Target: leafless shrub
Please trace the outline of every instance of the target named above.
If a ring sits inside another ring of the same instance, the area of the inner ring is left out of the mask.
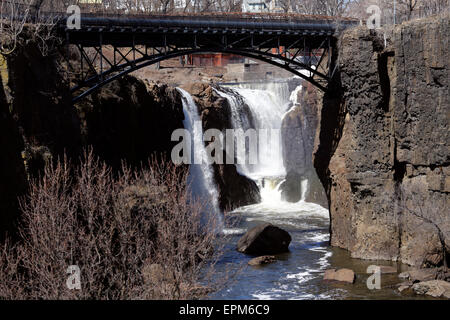
[[[18,1],[10,0],[12,1],[1,1],[0,6],[0,53],[4,55],[10,54],[16,49],[18,42],[19,36],[22,32],[25,24],[29,17],[30,13],[30,7],[23,4]]]
[[[152,160],[148,169],[133,170],[124,165],[121,173],[115,176],[109,167],[94,157],[92,151],[86,153],[79,166],[73,168],[67,159],[46,167],[42,178],[31,182],[29,197],[22,200],[23,223],[20,229],[20,242],[16,245],[6,242],[0,249],[0,298],[7,299],[186,299],[199,298],[224,285],[226,280],[222,277],[214,277],[215,263],[223,252],[223,238],[215,231],[218,224],[216,217],[211,217],[202,210],[205,206],[197,199],[193,199],[186,184],[187,170],[167,163],[162,164]],[[81,272],[81,290],[70,290],[66,284],[68,276],[67,271],[69,265],[78,265]]]
[[[35,40],[43,56],[48,55],[58,45],[62,43],[62,39],[56,36],[54,30],[59,15],[49,12],[41,13],[41,8],[44,3],[43,0],[2,0],[0,4],[0,54],[7,55],[13,53],[16,49],[18,45],[23,39],[23,33],[27,33],[26,38]]]

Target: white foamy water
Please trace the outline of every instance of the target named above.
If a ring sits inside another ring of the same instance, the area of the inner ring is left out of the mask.
[[[259,177],[279,175],[281,176],[286,174],[283,162],[281,134],[280,130],[283,117],[290,104],[290,95],[289,88],[287,83],[280,83],[264,84],[259,83],[255,84],[247,84],[229,88],[230,92],[215,90],[218,94],[228,100],[231,110],[231,122],[234,129],[241,129],[245,132],[249,129],[256,129],[258,134],[258,144],[257,149],[258,159],[257,164],[248,164],[248,159],[238,155],[238,172],[255,180]],[[246,110],[244,104],[248,107],[251,113],[251,120]]]
[[[256,165],[237,165],[238,171],[256,182],[260,191],[261,199],[260,203],[237,208],[229,214],[230,220],[238,219],[238,225],[231,223],[233,227],[224,228],[223,233],[232,237],[234,245],[245,232],[254,226],[266,222],[277,226],[289,232],[292,238],[289,254],[282,255],[277,262],[261,268],[248,268],[238,280],[236,285],[220,294],[218,298],[271,300],[272,299],[326,299],[327,295],[316,292],[317,284],[321,279],[323,270],[328,267],[331,254],[327,245],[329,238],[328,228],[329,218],[328,210],[319,205],[305,201],[309,185],[308,179],[299,180],[301,193],[299,202],[291,203],[283,200],[280,186],[285,181],[286,171],[283,160],[281,135],[276,140],[261,146],[258,150],[259,160],[264,159]],[[229,102],[232,127],[245,130],[249,128],[260,129],[281,129],[283,118],[290,108],[298,103],[297,99],[301,86],[290,92],[287,83],[242,85],[225,90],[217,89],[217,93]],[[234,247],[225,261],[236,259],[246,261],[253,258],[236,252]]]
[[[181,93],[183,109],[185,119],[183,121],[184,128],[190,132],[191,136],[191,152],[192,156],[201,161],[190,161],[193,163],[189,167],[188,183],[192,190],[193,196],[202,200],[207,207],[207,210],[213,214],[220,223],[222,220],[218,200],[219,194],[215,184],[212,166],[208,162],[207,154],[203,139],[203,130],[201,125],[201,119],[199,113],[198,108],[190,94],[181,88],[176,89]]]

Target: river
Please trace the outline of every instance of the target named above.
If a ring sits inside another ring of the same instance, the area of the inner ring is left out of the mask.
[[[396,274],[382,276],[382,288],[378,290],[368,290],[366,283],[368,266],[373,264],[396,266],[399,271],[407,270],[406,266],[384,261],[366,261],[350,258],[348,251],[329,246],[329,213],[327,209],[317,204],[304,201],[309,182],[305,180],[300,181],[302,193],[298,203],[290,203],[282,200],[280,185],[285,180],[286,172],[283,162],[280,137],[276,135],[258,147],[258,157],[261,161],[253,165],[237,164],[238,172],[255,181],[259,185],[262,202],[239,208],[225,215],[223,230],[223,234],[228,236],[224,254],[218,264],[218,278],[233,270],[238,272],[236,277],[223,289],[215,293],[211,298],[216,299],[396,299],[403,299],[395,285],[400,282]],[[295,101],[299,88],[290,91],[287,83],[280,82],[271,84],[240,85],[215,89],[219,95],[227,99],[231,108],[231,121],[234,129],[280,129],[283,117]],[[292,238],[288,253],[277,255],[277,262],[268,265],[256,267],[247,266],[247,262],[254,257],[236,252],[236,244],[241,236],[252,227],[265,222],[273,224],[289,232]],[[193,170],[191,174],[199,176],[197,179],[202,186],[203,193],[217,208],[217,192],[211,178],[211,168],[205,165]],[[323,273],[327,268],[351,268],[358,275],[355,284],[328,282],[323,281]],[[181,91],[184,98],[184,108],[191,111],[190,119],[198,118],[198,112],[186,91]],[[193,152],[204,153],[204,149]]]

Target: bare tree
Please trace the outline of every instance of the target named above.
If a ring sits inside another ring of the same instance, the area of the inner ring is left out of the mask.
[[[351,0],[292,0],[291,5],[293,11],[298,13],[305,14],[317,15],[338,16],[344,16],[347,12],[348,7],[355,1]]]
[[[23,32],[25,24],[30,16],[30,8],[29,3],[24,2],[16,0],[10,0],[8,1],[2,1],[0,5],[0,46],[1,54],[6,55],[10,54],[16,49],[19,39],[20,34]]]
[[[206,214],[204,202],[200,199],[192,198],[187,181],[187,168],[177,167],[170,162],[158,162],[152,160],[148,169],[132,170],[125,165],[118,176],[112,173],[111,169],[94,157],[91,151],[85,155],[79,166],[74,167],[66,160],[47,165],[43,178],[31,182],[29,197],[22,200],[23,224],[20,229],[21,242],[15,245],[8,242],[0,247],[0,298],[7,299],[190,299],[203,297],[213,290],[222,287],[228,277],[218,277],[214,271],[217,260],[223,252],[223,236],[216,232],[218,225],[217,217]],[[67,285],[67,268],[75,264],[80,270],[81,290],[71,290]]]
[[[408,20],[410,20],[412,16],[412,14],[418,3],[418,1],[416,0],[399,0],[401,6],[403,6],[406,8],[406,12],[408,17]]]
[[[413,19],[448,12],[449,8],[449,0],[397,0],[395,10],[394,9],[394,2],[391,0],[358,0],[351,3],[348,10],[350,16],[362,19],[366,19],[369,15],[366,11],[370,5],[376,5],[382,10],[381,19],[383,25],[389,25],[394,23],[394,13],[395,15],[395,22],[399,23]]]

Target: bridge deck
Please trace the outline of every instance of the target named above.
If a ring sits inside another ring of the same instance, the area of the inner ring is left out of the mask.
[[[221,35],[227,35],[232,42],[242,39],[242,35],[252,35],[253,40],[261,44],[258,38],[267,40],[269,36],[278,36],[277,41],[269,41],[263,44],[268,48],[277,45],[292,44],[292,39],[299,36],[307,36],[313,38],[332,35],[338,28],[345,28],[357,23],[355,19],[343,18],[336,23],[336,18],[323,16],[313,16],[290,14],[210,14],[198,15],[126,15],[122,16],[114,15],[99,15],[83,14],[81,20],[81,30],[63,30],[69,34],[69,43],[80,44],[88,46],[98,42],[98,32],[102,33],[103,39],[103,44],[110,44],[118,46],[129,46],[132,36],[135,45],[144,45],[161,46],[168,45],[181,46],[186,45],[186,37],[197,35],[211,36],[216,39]],[[239,46],[251,46],[249,41],[240,41]],[[60,26],[64,28],[66,19],[62,19]],[[163,42],[161,35],[165,36]]]

